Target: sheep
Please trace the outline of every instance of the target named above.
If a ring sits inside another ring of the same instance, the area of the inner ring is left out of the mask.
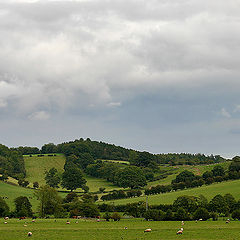
[[[145,229],[144,232],[151,232],[153,230],[149,228],[147,229]]]
[[[183,233],[183,231],[182,230],[178,230],[176,234],[178,235]]]
[[[129,228],[125,227],[123,228],[126,230]]]
[[[34,223],[35,221],[33,218],[32,222]]]
[[[5,224],[7,224],[6,220],[4,223]]]
[[[32,236],[32,232],[28,232],[27,236],[30,237]]]
[[[9,217],[5,217],[4,220],[9,220]]]
[[[70,224],[69,220],[68,222],[67,220],[66,224]]]

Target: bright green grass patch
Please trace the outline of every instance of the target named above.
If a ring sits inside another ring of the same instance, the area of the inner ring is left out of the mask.
[[[141,219],[135,219],[121,220],[118,222],[108,222],[104,221],[100,222],[92,221],[79,221],[77,225],[74,220],[70,220],[71,223],[67,226],[66,219],[57,219],[56,222],[52,219],[37,219],[35,223],[32,223],[31,220],[26,220],[26,227],[24,227],[25,221],[21,221],[14,219],[10,219],[7,224],[3,224],[4,220],[1,220],[0,225],[0,232],[1,240],[16,240],[14,239],[22,240],[27,238],[27,234],[30,230],[33,234],[31,239],[42,240],[50,239],[59,240],[73,240],[77,239],[86,240],[142,240],[157,240],[161,239],[168,240],[172,240],[180,238],[187,240],[217,240],[221,239],[228,240],[235,240],[239,239],[240,233],[239,234],[240,222],[234,221],[227,225],[224,221],[220,221],[212,222],[214,221],[198,222],[197,224],[194,222],[185,222],[184,228],[184,232],[182,236],[177,236],[176,233],[181,226],[180,222],[174,222],[160,221],[162,222],[145,221]],[[151,228],[152,232],[148,233],[144,233],[145,228]],[[124,227],[128,227],[127,231]]]
[[[123,188],[117,187],[119,186],[114,185],[110,182],[109,182],[104,179],[96,178],[88,176],[85,175],[85,179],[87,180],[87,185],[89,188],[91,192],[96,192],[98,191],[100,187],[105,188],[107,189],[105,191],[119,190]]]
[[[2,181],[0,181],[0,196],[3,197],[4,197],[4,199],[9,206],[11,211],[13,211],[15,207],[14,203],[14,199],[20,196],[24,196],[28,197],[29,201],[31,202],[33,211],[35,212],[37,211],[37,207],[39,204],[39,202],[34,195],[34,192],[35,190],[18,186],[11,185]],[[66,196],[66,193],[64,193],[60,192],[59,194],[62,198]]]
[[[25,155],[24,158],[27,176],[26,179],[31,183],[30,185],[32,188],[32,183],[36,181],[41,185],[39,186],[45,185],[45,172],[50,170],[50,169],[54,167],[61,173],[63,173],[64,169],[64,165],[66,160],[65,156],[62,154],[53,154],[57,156],[48,156],[48,154],[43,155],[45,156],[40,157],[36,154],[31,157],[29,155]],[[90,192],[96,192],[98,191],[100,187],[106,188],[106,191],[111,191],[115,189],[120,189],[120,188],[105,180],[88,176],[85,175]],[[82,189],[77,189],[78,192],[83,192]],[[59,190],[63,190],[60,186]]]
[[[115,160],[111,160],[101,159],[97,159],[102,161],[105,162],[118,163],[123,164],[130,165],[130,162],[129,161]]]
[[[184,190],[180,190],[173,192],[148,196],[148,200],[149,204],[171,204],[178,197],[183,195],[187,195],[198,196],[201,194],[203,195],[209,200],[215,196],[215,195],[220,194],[225,195],[223,194],[229,193],[233,195],[237,200],[240,199],[240,180],[237,180],[233,181],[229,181],[220,183],[216,183],[206,186],[205,185],[201,187],[188,189]],[[144,201],[146,200],[146,196],[141,196],[141,197],[126,199],[117,200],[113,201],[114,200],[110,201],[116,204],[125,204],[140,201]]]
[[[187,170],[192,172],[196,175],[201,175],[206,171],[211,171],[214,167],[218,165],[223,167],[226,171],[227,170],[230,163],[230,161],[226,161],[221,163],[204,165],[192,165],[194,166],[188,165],[182,165],[172,166],[166,165],[160,166],[160,169],[163,170],[167,171],[171,171],[174,173],[172,174],[167,176],[166,178],[159,180],[151,182],[149,182],[147,186],[149,187],[159,185],[166,185],[171,184],[171,181],[175,179],[178,174],[185,170]]]
[[[47,156],[47,154],[39,158],[37,155],[32,155],[32,158],[28,155],[24,156],[25,165],[26,171],[26,180],[27,180],[31,183],[30,186],[32,186],[32,183],[36,181],[38,182],[40,186],[44,185],[46,184],[44,179],[45,175],[45,172],[50,170],[50,169],[54,167],[55,168],[61,173],[63,172],[63,168],[66,160],[64,155],[62,154],[58,154],[55,156]]]
[[[12,211],[13,209],[14,211],[14,199],[20,196],[24,196],[28,197],[30,201],[33,206],[33,210],[37,208],[37,200],[34,195],[34,190],[17,186],[14,186],[0,181],[0,196],[6,198],[7,196],[7,199],[4,199],[7,203]]]

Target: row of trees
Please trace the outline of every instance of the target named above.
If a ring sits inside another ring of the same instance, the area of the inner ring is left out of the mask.
[[[226,160],[219,155],[213,156],[214,155],[206,156],[203,154],[193,154],[183,153],[179,154],[175,153],[163,154],[152,154],[148,152],[142,152],[124,148],[113,144],[103,143],[105,142],[91,141],[88,137],[85,141],[82,137],[73,141],[61,143],[56,145],[52,143],[44,144],[40,150],[36,147],[19,147],[15,149],[19,151],[23,154],[39,154],[62,153],[67,156],[74,155],[78,157],[82,154],[87,153],[91,155],[93,159],[108,159],[123,160],[130,161],[131,164],[142,167],[147,167],[154,168],[158,164],[163,164],[180,165],[184,164],[191,165],[207,164],[218,163]]]
[[[116,190],[111,193],[104,195],[101,197],[101,200],[105,201],[117,199],[121,199],[134,197],[138,197],[142,195],[141,189],[140,191],[139,189],[137,190],[133,189],[129,191],[124,192],[126,191],[120,190],[118,191]]]
[[[169,192],[173,190],[183,189],[188,188],[197,187],[201,186],[205,184],[211,184],[215,182],[220,182],[228,180],[239,179],[240,179],[240,157],[234,157],[227,170],[225,171],[223,167],[220,165],[216,165],[212,170],[204,172],[201,176],[196,175],[192,172],[186,170],[177,175],[170,185],[161,185],[155,186],[145,190],[145,195],[164,193]]]
[[[240,200],[237,201],[231,194],[226,194],[223,196],[219,194],[215,196],[209,201],[202,195],[198,197],[192,196],[180,196],[171,204],[163,204],[146,206],[145,202],[130,203],[125,205],[118,205],[106,204],[96,205],[96,199],[94,195],[86,194],[79,198],[77,194],[73,192],[68,194],[64,199],[60,198],[56,190],[46,185],[35,191],[35,194],[39,202],[38,212],[40,217],[45,217],[49,215],[53,215],[56,217],[71,217],[75,216],[96,217],[100,216],[100,212],[124,212],[125,215],[136,217],[144,217],[145,219],[158,220],[200,220],[198,219],[206,220],[210,218],[217,220],[218,216],[232,217],[234,219],[240,219]],[[15,199],[15,210],[11,213],[9,212],[9,208],[5,201],[0,196],[0,215],[1,217],[10,215],[16,217],[29,217],[33,216],[32,206],[27,197],[22,196]]]

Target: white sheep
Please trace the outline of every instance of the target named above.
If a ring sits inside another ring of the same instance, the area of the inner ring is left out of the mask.
[[[147,229],[145,229],[144,232],[151,232],[153,230],[149,228]]]
[[[178,235],[183,233],[183,230],[178,230],[176,234]]]
[[[32,232],[28,232],[27,236],[30,237],[32,236]]]

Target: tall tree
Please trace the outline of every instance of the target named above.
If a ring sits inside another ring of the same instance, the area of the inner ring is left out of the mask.
[[[50,186],[51,187],[56,188],[60,187],[58,186],[61,180],[61,179],[58,172],[56,168],[51,168],[48,172],[44,173],[46,174],[45,177],[46,184]]]
[[[42,186],[37,190],[35,190],[35,194],[37,198],[40,202],[39,207],[39,211],[40,217],[44,217],[48,214],[54,214],[59,210],[61,202],[62,202],[61,198],[58,196],[58,192],[53,188],[47,185],[43,186]]]
[[[116,174],[114,180],[117,185],[121,187],[128,188],[128,187],[133,188],[137,188],[145,186],[147,183],[146,184],[146,179],[141,169],[135,166],[130,166],[123,169],[120,169]]]
[[[86,183],[86,181],[83,176],[83,174],[81,170],[77,168],[72,168],[70,167],[65,170],[62,176],[62,181],[61,186],[65,188],[72,191],[78,188],[82,188]]]
[[[26,196],[19,196],[21,197],[17,197],[14,201],[16,210],[15,211],[17,217],[31,217],[32,215],[32,206],[29,200]]]

